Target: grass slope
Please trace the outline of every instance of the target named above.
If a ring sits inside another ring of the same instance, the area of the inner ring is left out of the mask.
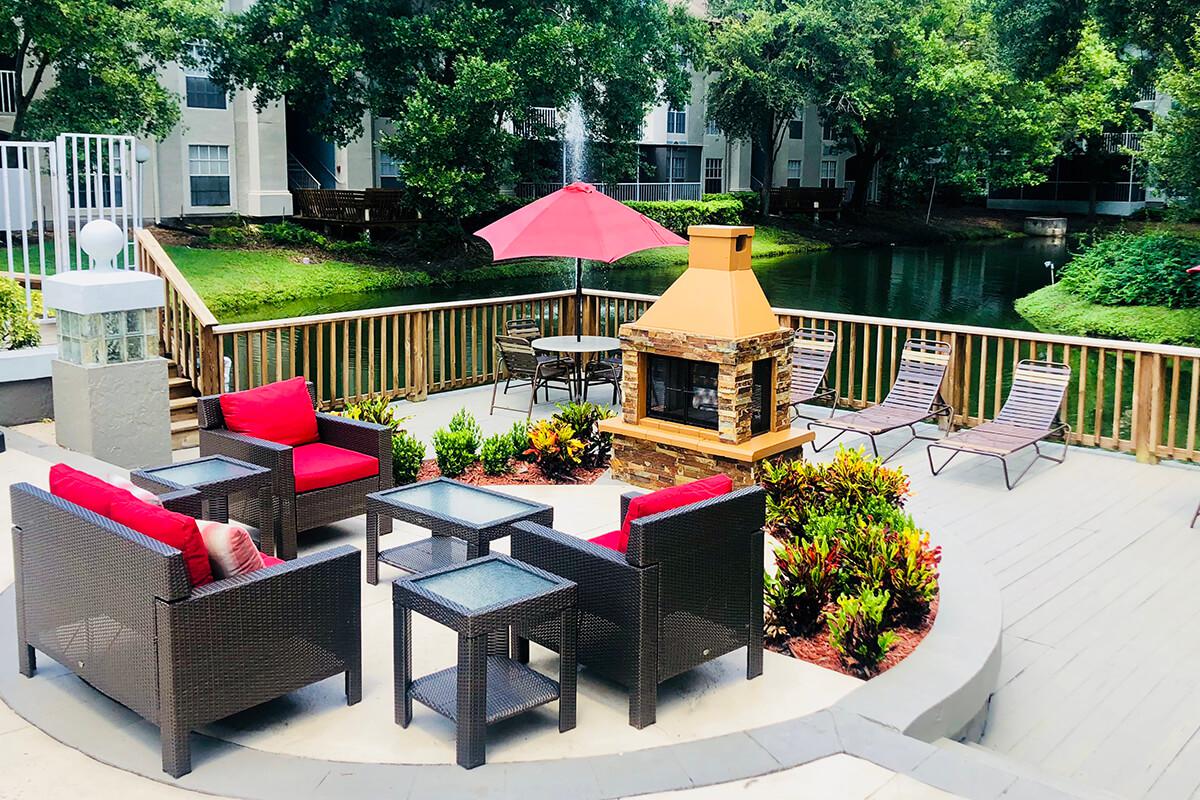
[[[344,293],[356,293],[453,283],[466,283],[524,277],[553,270],[565,270],[570,267],[563,259],[531,259],[467,268],[439,269],[436,264],[425,268],[371,265],[309,256],[313,263],[303,264],[304,253],[286,249],[235,250],[167,245],[163,247],[217,318],[257,306]],[[767,257],[820,249],[827,247],[797,234],[767,226],[758,228],[754,243],[754,256]],[[687,261],[687,248],[677,247],[640,252],[614,263],[609,268],[682,267]]]
[[[1135,341],[1184,345],[1200,345],[1200,309],[1174,309],[1156,306],[1107,306],[1090,303],[1068,292],[1059,283],[1038,290],[1016,301],[1015,306],[1018,313],[1041,331],[1066,334]]]

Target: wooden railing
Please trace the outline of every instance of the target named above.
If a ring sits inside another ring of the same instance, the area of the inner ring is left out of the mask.
[[[222,359],[213,335],[217,320],[149,231],[139,228],[135,234],[139,243],[137,269],[163,277],[166,288],[165,304],[160,317],[160,335],[163,354],[177,362],[179,375],[190,380],[194,388],[202,393],[216,391],[221,384]]]
[[[167,279],[167,306],[163,315],[163,348],[202,394],[245,389],[301,374],[314,381],[322,407],[336,407],[371,394],[422,400],[428,393],[485,384],[495,379],[494,338],[511,318],[535,317],[547,336],[575,331],[573,295],[568,291],[479,300],[405,306],[258,322],[219,325],[150,236],[142,239],[142,267]],[[994,417],[1006,395],[1016,361],[1028,357],[1069,363],[1074,371],[1062,415],[1072,428],[1071,442],[1137,454],[1144,462],[1165,458],[1200,461],[1200,349],[781,308],[775,310],[784,326],[832,329],[839,337],[829,377],[845,408],[861,408],[881,401],[894,379],[902,343],[909,337],[937,338],[951,343],[954,356],[942,391],[956,411],[954,425],[974,425]],[[616,336],[621,324],[639,317],[655,296],[586,290],[582,323],[586,333]]]

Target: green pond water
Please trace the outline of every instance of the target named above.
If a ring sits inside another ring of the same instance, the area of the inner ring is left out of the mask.
[[[1070,257],[1063,241],[1025,238],[909,247],[845,248],[755,260],[754,269],[773,306],[1012,329],[1030,329],[1013,308],[1013,301],[1050,282],[1047,259],[1060,266]],[[545,275],[513,279],[329,296],[256,308],[221,319],[230,322],[292,317],[361,309],[464,299],[508,296],[572,288],[574,269],[565,262],[560,270],[548,264]],[[684,268],[586,270],[586,287],[647,294],[660,294]]]

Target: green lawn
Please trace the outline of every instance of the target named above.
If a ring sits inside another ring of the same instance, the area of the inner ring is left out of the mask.
[[[438,269],[437,264],[429,267],[388,267],[312,257],[314,263],[304,264],[302,252],[283,249],[234,250],[166,245],[164,249],[217,317],[265,304],[276,304],[335,294],[366,292],[424,286],[440,283],[466,283],[527,276],[545,273],[549,266],[546,260],[524,260],[495,264],[485,264],[472,269]],[[791,232],[769,227],[759,227],[754,242],[754,256],[765,257],[822,249],[827,246]],[[682,266],[687,262],[687,248],[674,247],[636,253],[615,263],[610,268],[644,268]],[[564,261],[556,258],[553,268],[565,269]]]
[[[1068,292],[1059,283],[1038,290],[1016,301],[1015,309],[1041,331],[1145,342],[1185,345],[1200,345],[1200,309],[1175,309],[1153,306],[1107,306],[1090,303]]]

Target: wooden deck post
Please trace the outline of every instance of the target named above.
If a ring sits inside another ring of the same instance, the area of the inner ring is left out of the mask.
[[[409,345],[411,349],[410,373],[412,380],[407,399],[415,402],[427,399],[428,393],[428,345],[432,338],[432,317],[428,312],[422,311],[412,313],[412,335]]]
[[[1138,352],[1135,357],[1135,369],[1132,405],[1133,412],[1132,435],[1135,454],[1139,463],[1158,464],[1157,446],[1161,438],[1162,408],[1163,366],[1161,356],[1157,353]]]
[[[970,335],[951,332],[942,336],[942,340],[948,342],[952,349],[946,374],[942,386],[943,400],[953,408],[954,417],[962,417],[966,411],[964,407],[966,394],[965,387],[970,378],[967,369],[967,350],[965,346],[965,338]],[[939,429],[950,431],[957,427],[957,419],[942,417],[938,421]]]

